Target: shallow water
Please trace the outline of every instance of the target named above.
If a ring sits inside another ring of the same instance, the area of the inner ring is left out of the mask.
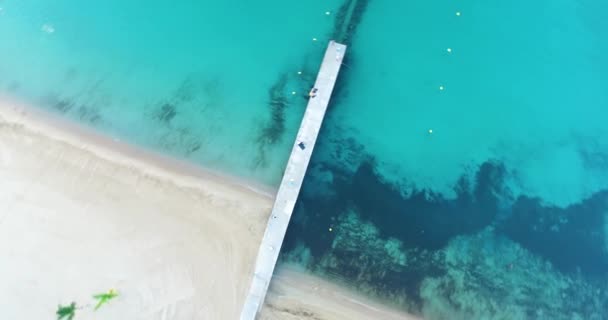
[[[305,92],[316,70],[332,18],[324,13],[336,5],[338,1],[315,1],[299,4],[274,1],[268,8],[243,1],[181,1],[174,3],[163,1],[108,1],[91,5],[71,0],[52,1],[6,1],[0,2],[3,8],[0,23],[0,84],[5,90],[82,121],[88,122],[113,135],[202,163],[270,184],[278,183],[299,119],[305,106]]]
[[[350,45],[348,53],[283,251],[283,258],[299,262],[321,274],[346,279],[358,289],[431,319],[608,319],[608,130],[605,125],[608,114],[608,43],[603,34],[608,28],[608,4],[599,0],[480,3],[441,0],[435,2],[371,0],[250,3],[236,0],[217,2],[107,1],[90,5],[74,1],[0,0],[0,87],[4,91],[89,124],[111,135],[201,164],[276,186],[306,103],[306,93],[315,76],[326,41],[333,37]]]

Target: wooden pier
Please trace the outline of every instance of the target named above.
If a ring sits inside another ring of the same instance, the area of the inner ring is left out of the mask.
[[[322,62],[316,81],[312,89],[310,98],[278,191],[275,201],[258,253],[252,282],[240,316],[240,320],[253,320],[262,307],[273,273],[295,204],[297,200],[303,181],[325,114],[342,62],[346,49],[345,45],[330,41]]]

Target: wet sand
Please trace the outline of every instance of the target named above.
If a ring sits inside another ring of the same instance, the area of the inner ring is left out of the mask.
[[[420,318],[397,311],[379,303],[371,300],[342,287],[315,276],[307,273],[296,267],[287,265],[282,265],[277,268],[265,304],[260,315],[260,320],[367,320],[371,319],[394,320],[420,320]]]

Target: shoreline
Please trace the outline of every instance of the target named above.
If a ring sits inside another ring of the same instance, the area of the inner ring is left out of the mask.
[[[95,153],[99,156],[110,155],[108,160],[131,166],[140,163],[159,167],[157,174],[163,175],[163,171],[182,176],[191,180],[202,179],[210,179],[247,189],[270,198],[274,198],[277,188],[196,164],[183,159],[178,159],[144,147],[125,141],[107,136],[93,128],[64,117],[52,112],[0,94],[0,115],[7,116],[12,122],[27,126],[40,132],[51,131],[51,138],[58,139],[78,146]]]
[[[0,290],[0,298],[12,307],[2,313],[15,316],[27,308],[26,314],[34,318],[51,316],[57,304],[65,304],[74,299],[80,303],[89,299],[91,294],[114,287],[121,293],[121,299],[98,314],[100,318],[129,314],[132,319],[164,319],[168,314],[179,320],[200,317],[230,319],[240,313],[253,273],[257,254],[274,198],[272,191],[251,183],[112,139],[87,127],[45,111],[0,96],[0,173],[4,179],[0,184],[0,198],[7,207],[0,212],[0,255],[8,261],[0,266],[0,279],[5,285],[5,290]],[[316,319],[414,319],[329,280],[283,265],[274,278],[260,319],[312,319],[308,315],[315,315]],[[97,313],[83,311],[89,319],[97,319]],[[285,299],[286,294],[301,300]],[[319,301],[319,292],[325,298]],[[316,284],[313,291],[310,283]]]
[[[300,266],[288,263],[278,265],[268,292],[266,302],[260,314],[260,320],[326,320],[364,320],[371,319],[394,320],[422,320],[421,317],[410,314],[360,293],[340,283],[312,273],[304,269]]]
[[[4,261],[0,266],[0,280],[3,284],[0,298],[7,306],[1,313],[6,318],[39,319],[53,317],[58,304],[67,305],[73,301],[82,307],[75,318],[102,319],[197,319],[237,319],[252,277],[256,255],[272,204],[272,196],[249,185],[202,170],[194,170],[177,161],[169,161],[123,143],[114,141],[11,100],[0,100],[0,255]],[[93,304],[91,295],[116,289],[121,296],[97,312],[86,306]]]

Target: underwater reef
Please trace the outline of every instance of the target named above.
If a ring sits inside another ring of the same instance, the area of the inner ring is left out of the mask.
[[[258,143],[263,144],[270,144],[268,145],[276,144],[282,137],[285,131],[285,113],[289,103],[286,94],[286,87],[288,79],[287,75],[283,74],[279,79],[269,90],[269,100],[268,104],[270,108],[270,119],[261,131],[260,135],[258,138]]]
[[[355,140],[344,140],[337,144],[322,142],[305,183],[284,243],[283,260],[301,264],[320,275],[348,283],[359,291],[430,319],[605,319],[608,308],[608,248],[606,238],[608,215],[608,191],[602,191],[567,208],[547,206],[541,200],[520,196],[515,199],[507,186],[508,172],[499,161],[488,161],[479,165],[473,173],[465,173],[454,187],[456,197],[446,199],[440,194],[388,182],[378,173],[375,162]]]
[[[496,234],[490,228],[471,236],[461,236],[454,239],[442,251],[440,264],[445,271],[444,275],[427,277],[422,283],[420,289],[420,297],[423,301],[422,314],[428,319],[598,319],[605,319],[608,305],[608,292],[606,288],[606,281],[600,282],[590,281],[579,274],[565,274],[556,269],[552,264],[511,240]]]
[[[178,84],[173,91],[166,97],[145,107],[147,118],[156,124],[160,124],[154,134],[153,142],[155,147],[159,147],[175,155],[182,157],[189,157],[204,148],[206,135],[200,133],[205,130],[213,131],[216,113],[222,106],[223,100],[221,82],[216,78],[196,73],[186,75]],[[198,126],[191,125],[196,122]]]
[[[371,0],[346,0],[340,7],[335,16],[331,39],[343,44],[350,45],[355,34],[363,18],[370,1]]]

